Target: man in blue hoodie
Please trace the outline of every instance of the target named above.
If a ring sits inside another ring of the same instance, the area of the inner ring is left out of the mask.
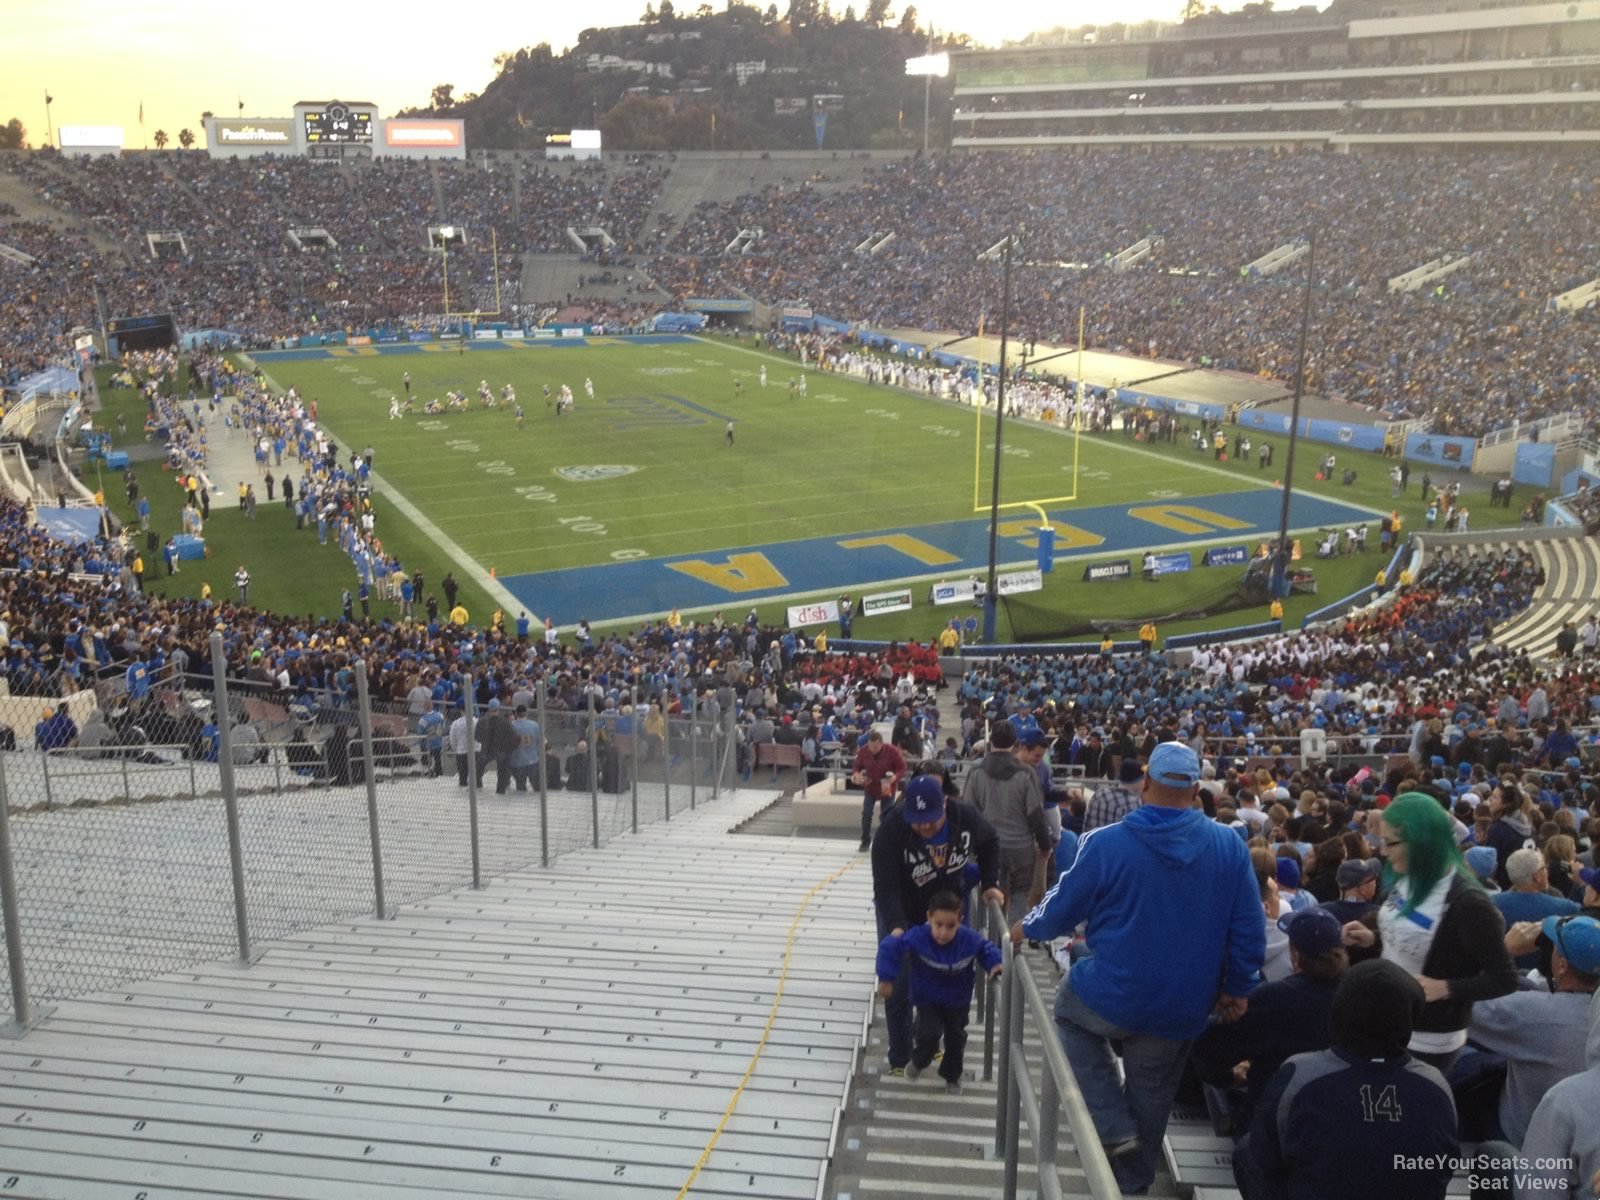
[[[1012,939],[1053,940],[1085,922],[1088,954],[1062,979],[1055,1006],[1057,1032],[1124,1194],[1144,1194],[1153,1181],[1162,1138],[1191,1043],[1203,1031],[1214,1008],[1225,1020],[1243,1016],[1253,981],[1265,958],[1265,929],[1260,898],[1247,847],[1233,830],[1208,820],[1195,803],[1201,765],[1194,751],[1184,743],[1166,742],[1154,748],[1141,791],[1142,805],[1119,822],[1085,833],[1071,868],[1063,872],[1040,906],[1012,928]],[[1121,1040],[1125,1080],[1118,1080],[1111,1041]]]

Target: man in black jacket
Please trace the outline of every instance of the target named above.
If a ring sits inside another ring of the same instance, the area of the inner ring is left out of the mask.
[[[1443,1200],[1453,1172],[1450,1160],[1460,1156],[1455,1109],[1448,1084],[1435,1069],[1414,1059],[1405,1049],[1425,1003],[1421,985],[1396,964],[1378,960],[1351,967],[1334,995],[1330,1016],[1331,1048],[1293,1056],[1274,1075],[1259,1102],[1250,1134],[1234,1151],[1234,1175],[1246,1200],[1347,1200],[1351,1197],[1383,1197],[1387,1200]]]
[[[970,805],[946,799],[939,776],[921,774],[907,783],[904,801],[887,812],[881,821],[871,846],[874,898],[879,939],[902,932],[927,920],[927,901],[941,889],[966,895],[965,873],[969,864],[976,864],[983,901],[1006,902],[999,888],[999,836],[987,820]],[[896,1074],[902,1073],[912,1054],[912,1011],[907,983],[909,971],[901,971],[885,1006],[890,1068]]]
[[[1326,1049],[1330,1043],[1329,1015],[1337,986],[1348,969],[1348,954],[1341,944],[1342,922],[1324,907],[1285,913],[1277,925],[1288,935],[1293,975],[1262,985],[1250,994],[1248,1010],[1238,1020],[1213,1022],[1193,1045],[1192,1060],[1201,1081],[1228,1092],[1234,1129],[1243,1133],[1248,1127],[1254,1104],[1281,1065],[1292,1055]],[[1236,1091],[1241,1066],[1244,1074],[1243,1091]]]
[[[491,700],[475,731],[479,750],[477,765],[477,783],[481,787],[488,764],[492,759],[496,769],[496,794],[505,795],[510,781],[510,760],[519,743],[518,736],[499,701]]]

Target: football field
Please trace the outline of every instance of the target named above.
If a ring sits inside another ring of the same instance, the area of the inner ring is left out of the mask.
[[[660,336],[354,347],[263,353],[256,360],[275,383],[317,400],[320,418],[344,451],[372,446],[380,490],[422,513],[460,562],[489,573],[529,612],[562,623],[637,619],[679,608],[744,610],[757,602],[866,590],[892,582],[966,578],[986,564],[994,419],[986,414],[979,432],[972,408],[808,369],[804,397],[790,390],[801,365],[727,340]],[[1072,561],[1157,548],[1228,543],[1253,547],[1278,528],[1283,445],[1273,469],[1221,462],[1183,447],[1146,447],[1116,435],[1082,438],[1075,485],[1074,436],[1017,420],[1005,424],[1002,502],[1073,495],[1076,500],[1047,506],[1058,533],[1057,574],[1082,575]],[[1360,489],[1310,483],[1319,447],[1305,448],[1290,525],[1306,531],[1374,517],[1388,492],[1376,465],[1367,465]],[[1001,513],[999,560],[1021,568],[1035,562],[1037,517],[1023,507]],[[476,398],[482,380],[497,394],[510,383],[527,416],[520,425],[508,408],[485,409]],[[468,410],[425,415],[424,404],[452,389],[468,393]],[[409,372],[414,413],[391,420],[388,398],[404,394],[402,375]],[[576,396],[573,410],[560,416],[544,397],[567,385]],[[974,513],[975,485],[985,511]]]

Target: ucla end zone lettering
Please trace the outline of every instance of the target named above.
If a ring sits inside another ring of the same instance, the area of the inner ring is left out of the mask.
[[[971,603],[972,579],[988,569],[988,522],[975,518],[890,531],[826,537],[616,562],[503,577],[501,582],[533,611],[550,615],[558,624],[642,618],[674,608],[691,609],[829,593],[858,592],[878,582],[930,579],[941,586],[924,592],[932,603]],[[1108,506],[1052,511],[1064,558],[1121,553],[1134,556],[1149,548],[1216,539],[1220,532],[1251,542],[1276,532],[1282,493],[1266,488],[1206,497],[1196,502]],[[1349,504],[1298,493],[1292,499],[1291,528],[1303,529],[1371,520],[1372,513]],[[1015,567],[1032,562],[1037,520],[1000,523],[1000,562]],[[1096,563],[1083,577],[1097,582],[1130,577],[1133,567],[1127,562]],[[1031,590],[1037,571],[1018,572],[1020,584]],[[1173,556],[1193,565],[1189,552]]]

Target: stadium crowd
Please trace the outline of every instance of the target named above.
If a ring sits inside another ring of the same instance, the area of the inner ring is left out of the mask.
[[[94,290],[115,311],[173,310],[183,328],[231,330],[253,345],[308,332],[383,325],[432,327],[440,319],[439,262],[422,248],[427,224],[458,223],[469,233],[459,266],[464,308],[488,306],[495,266],[486,231],[498,233],[503,312],[520,315],[518,252],[566,250],[566,229],[594,219],[618,238],[610,262],[645,253],[648,273],[676,296],[745,293],[770,302],[805,301],[820,312],[873,325],[975,332],[981,315],[999,310],[999,269],[981,258],[1008,228],[1024,231],[1014,286],[1019,337],[1070,343],[1078,306],[1085,306],[1091,347],[1290,379],[1300,310],[1296,270],[1262,280],[1244,268],[1271,248],[1317,234],[1318,293],[1309,366],[1311,387],[1393,417],[1430,417],[1438,431],[1470,434],[1554,413],[1593,414],[1597,355],[1592,312],[1555,312],[1552,297],[1600,276],[1600,249],[1587,219],[1597,184],[1568,160],[1518,152],[1386,158],[1164,148],[1008,155],[1002,172],[982,153],[885,164],[859,186],[830,193],[796,182],[695,208],[670,241],[642,237],[668,168],[649,162],[609,166],[371,164],[354,168],[287,159],[211,160],[195,154],[73,161],[51,153],[0,156],[0,169],[15,173],[62,216],[60,226],[0,217],[0,238],[38,259],[32,267],[0,261],[15,299],[6,300],[5,365],[50,361],[73,326],[95,324]],[[1432,260],[1466,254],[1468,265],[1418,293],[1389,294],[1386,281]],[[180,231],[188,253],[151,257],[146,232]],[[302,254],[286,241],[290,228],[323,228],[333,243]],[[1112,255],[1146,237],[1152,253],[1130,269],[1109,269]],[[629,300],[604,307],[608,323],[633,324],[646,310]],[[741,228],[764,231],[746,254],[722,253]],[[896,236],[873,256],[850,252],[871,234]],[[530,307],[562,297],[526,297]]]
[[[1390,158],[1164,148],[1007,155],[1003,171],[984,153],[888,164],[863,186],[829,195],[800,186],[701,205],[685,222],[670,254],[656,261],[657,278],[677,294],[743,291],[768,301],[808,301],[817,311],[875,325],[975,333],[980,315],[1000,310],[1000,271],[981,257],[1010,229],[1022,231],[1022,262],[1013,283],[1018,336],[1071,344],[1079,304],[1086,306],[1090,346],[1290,379],[1300,306],[1295,271],[1262,281],[1243,269],[1267,251],[1316,233],[1318,285],[1309,368],[1312,387],[1394,416],[1431,416],[1440,430],[1473,433],[1557,411],[1592,413],[1597,350],[1590,323],[1549,309],[1552,297],[1600,276],[1600,249],[1584,221],[1596,184],[1570,161],[1509,152],[1458,159],[1423,154]],[[1386,281],[1440,257],[1473,254],[1468,266],[1420,293],[1389,295]],[[1110,256],[1148,236],[1155,244],[1150,257],[1129,270],[1108,269]],[[764,234],[746,254],[719,253],[739,229],[756,227]],[[871,257],[850,253],[869,234],[897,236]],[[1542,169],[1553,186],[1530,196],[1526,179]],[[1399,210],[1426,215],[1422,220],[1392,220]]]

